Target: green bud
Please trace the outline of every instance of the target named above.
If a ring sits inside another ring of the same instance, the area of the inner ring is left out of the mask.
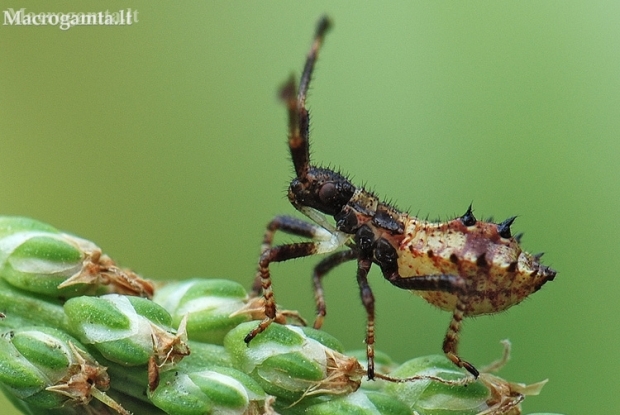
[[[76,405],[87,405],[94,396],[119,411],[124,414],[122,407],[105,396],[102,391],[108,389],[110,380],[104,367],[100,366],[76,339],[56,329],[41,327],[33,327],[12,330],[0,336],[0,382],[6,390],[29,406],[37,408],[52,409],[59,409],[69,404]]]
[[[267,393],[287,401],[296,401],[308,396],[324,394],[345,394],[357,390],[365,372],[356,359],[345,356],[340,353],[341,347],[337,341],[325,333],[314,329],[272,324],[246,346],[244,339],[245,335],[256,326],[257,322],[248,322],[240,325],[231,331],[224,340],[224,344],[236,368],[251,375]],[[333,347],[326,347],[325,342]]]
[[[383,390],[387,393],[409,404],[411,409],[421,415],[444,415],[489,413],[516,414],[520,413],[520,402],[528,395],[537,395],[546,381],[531,385],[511,383],[489,373],[482,372],[476,381],[464,370],[458,368],[448,359],[443,355],[434,355],[413,359],[405,363],[390,373],[390,377],[409,380],[398,383],[387,383]]]
[[[192,279],[185,281],[171,282],[156,290],[153,301],[161,305],[171,314],[174,325],[178,325],[183,318],[187,315],[187,329],[188,337],[195,341],[216,344],[222,344],[225,335],[232,329],[242,322],[250,320],[250,316],[246,314],[233,314],[240,311],[245,305],[247,300],[247,293],[241,285],[233,281],[218,279]]]
[[[142,279],[132,272],[118,268],[110,258],[102,254],[101,249],[91,242],[74,236],[63,233],[48,225],[31,219],[19,217],[0,217],[0,276],[14,286],[30,292],[56,297],[67,297],[96,292],[107,284],[112,291],[137,295],[152,296],[153,287],[151,283]]]
[[[253,413],[263,406],[262,402],[266,397],[259,385],[249,376],[232,368],[212,367],[212,368],[187,372],[176,369],[162,373],[159,384],[153,391],[148,391],[148,397],[156,406],[170,414],[181,415],[198,415],[221,414],[231,415]]]
[[[303,414],[308,415],[347,415],[351,414],[358,415],[411,415],[412,413],[408,406],[403,402],[391,396],[380,392],[359,390],[348,395],[327,400],[320,402],[318,398],[316,402],[308,401],[309,405],[299,405],[303,407]]]
[[[183,325],[177,335],[170,326],[171,317],[162,307],[145,298],[110,294],[99,297],[75,297],[66,302],[64,306],[71,332],[86,344],[92,344],[106,359],[126,366],[145,365],[153,355],[158,365],[173,363],[189,353]]]
[[[131,410],[131,405],[126,403],[133,401],[141,402],[142,410],[135,413],[155,413],[152,407],[146,412],[147,407],[152,404],[145,394],[148,386],[154,389],[161,383],[160,374],[156,365],[147,367],[142,366],[136,367],[127,367],[111,361],[100,355],[98,351],[92,351],[94,355],[100,363],[106,366],[111,379],[111,395],[120,392],[124,396],[118,400]],[[191,354],[185,357],[170,369],[184,373],[195,372],[215,367],[231,367],[230,359],[223,346],[188,341],[191,349]]]
[[[0,278],[0,298],[1,310],[6,316],[0,320],[0,326],[7,329],[36,325],[41,325],[63,329],[67,326],[67,319],[61,304],[54,299],[41,297],[16,288]]]
[[[473,382],[466,385],[470,376],[463,370],[458,368],[443,355],[432,355],[409,360],[390,373],[391,377],[400,379],[420,376],[420,380],[413,380],[401,383],[387,383],[384,388],[385,392],[394,396],[409,404],[412,410],[417,411],[420,415],[477,414],[486,408],[485,400],[489,398],[489,391],[479,382]],[[423,378],[428,376],[447,381],[458,382],[464,382],[460,385],[446,384],[439,381]]]
[[[0,384],[0,390],[8,401],[18,410],[23,414],[30,415],[79,415],[74,406],[65,406],[58,408],[51,409],[47,408],[42,408],[28,404],[15,396],[15,395]]]
[[[58,233],[59,231],[52,226],[39,221],[24,217],[0,216],[0,238],[20,232],[36,231],[52,233]]]
[[[192,368],[198,368],[218,366],[219,367],[233,367],[230,357],[223,346],[198,342],[190,340],[189,339],[188,344],[191,351],[190,355],[186,357],[174,367],[183,370],[188,370]]]

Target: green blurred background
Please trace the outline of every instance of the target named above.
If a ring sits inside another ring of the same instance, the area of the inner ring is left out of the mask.
[[[226,277],[250,286],[265,224],[276,214],[294,214],[284,194],[292,172],[286,145],[286,113],[276,99],[276,89],[292,71],[299,75],[318,15],[328,12],[335,22],[318,64],[310,97],[314,162],[338,167],[414,214],[446,219],[463,213],[472,200],[477,217],[519,215],[513,230],[524,233],[523,246],[531,252],[546,251],[544,261],[559,271],[558,278],[522,304],[500,315],[465,321],[460,354],[480,367],[501,355],[500,339],[509,338],[513,345],[512,362],[500,373],[511,380],[531,383],[550,378],[541,396],[527,399],[524,412],[611,413],[618,411],[620,257],[618,247],[620,195],[620,3],[616,1],[490,2],[264,2],[37,2],[0,0],[1,9],[27,7],[27,11],[80,12],[134,8],[140,21],[128,27],[33,27],[0,26],[0,213],[33,217],[99,243],[117,261],[153,278]],[[370,277],[377,301],[377,347],[399,360],[438,352],[450,317],[384,280],[375,268]],[[326,281],[328,315],[324,329],[338,336],[350,349],[363,347],[365,314],[358,298],[354,263],[334,271]],[[278,302],[311,317],[314,309],[309,274],[316,257],[273,266],[274,286]]]

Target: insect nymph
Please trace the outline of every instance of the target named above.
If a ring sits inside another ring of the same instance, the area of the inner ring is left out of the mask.
[[[457,350],[460,327],[463,317],[500,312],[521,301],[555,276],[557,272],[539,263],[540,256],[528,254],[519,246],[519,238],[511,235],[512,217],[499,224],[477,220],[469,207],[463,216],[439,224],[421,220],[380,201],[374,194],[354,185],[344,176],[327,168],[311,166],[309,158],[309,115],[305,102],[312,73],[324,35],[331,24],[325,16],[318,23],[313,44],[307,58],[298,89],[293,78],[281,89],[281,97],[288,109],[289,123],[289,146],[296,175],[289,186],[288,197],[292,205],[315,223],[309,223],[289,216],[278,216],[271,221],[265,235],[253,290],[257,295],[262,290],[265,302],[265,319],[244,338],[247,344],[271,324],[277,315],[269,268],[271,263],[318,254],[331,253],[315,267],[313,276],[317,313],[314,328],[321,328],[326,311],[321,278],[333,268],[347,261],[357,260],[357,278],[362,302],[367,314],[366,340],[368,361],[367,375],[371,380],[374,376],[374,344],[375,302],[367,277],[372,264],[378,265],[384,277],[395,286],[412,291],[439,308],[452,312],[452,319],[443,342],[443,351],[450,360],[476,377],[480,374],[473,365],[459,357]],[[276,230],[308,238],[312,241],[272,246],[273,236]],[[335,226],[327,218],[332,216]]]

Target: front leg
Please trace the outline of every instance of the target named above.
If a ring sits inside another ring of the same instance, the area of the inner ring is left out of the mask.
[[[264,306],[266,317],[259,323],[257,327],[247,334],[244,340],[248,344],[252,339],[265,330],[276,319],[276,304],[272,288],[269,266],[270,262],[280,262],[296,258],[312,255],[316,253],[318,243],[314,242],[303,242],[286,245],[277,246],[266,250],[260,255],[257,279],[260,283],[265,301]]]
[[[345,243],[348,235],[337,231],[331,232],[319,226],[288,216],[280,216],[273,219],[269,224],[264,236],[257,274],[254,282],[252,291],[256,295],[262,290],[264,299],[265,317],[254,330],[247,334],[244,340],[247,344],[257,335],[265,330],[276,319],[276,305],[272,288],[269,266],[272,262],[280,262],[296,258],[331,252],[337,249]],[[310,238],[315,241],[296,243],[272,247],[274,233],[279,230],[292,234]]]
[[[316,225],[291,216],[275,216],[269,223],[265,232],[261,246],[261,256],[272,248],[274,238],[277,231],[281,231],[285,233],[308,238],[315,240],[321,240],[328,239],[332,236],[326,230]],[[251,291],[252,296],[256,296],[260,295],[262,287],[262,281],[260,269],[256,276]]]

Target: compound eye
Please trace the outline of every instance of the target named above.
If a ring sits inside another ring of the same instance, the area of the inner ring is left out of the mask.
[[[335,200],[338,195],[338,191],[336,186],[334,183],[328,182],[321,186],[318,193],[319,198],[323,203],[330,204]]]

